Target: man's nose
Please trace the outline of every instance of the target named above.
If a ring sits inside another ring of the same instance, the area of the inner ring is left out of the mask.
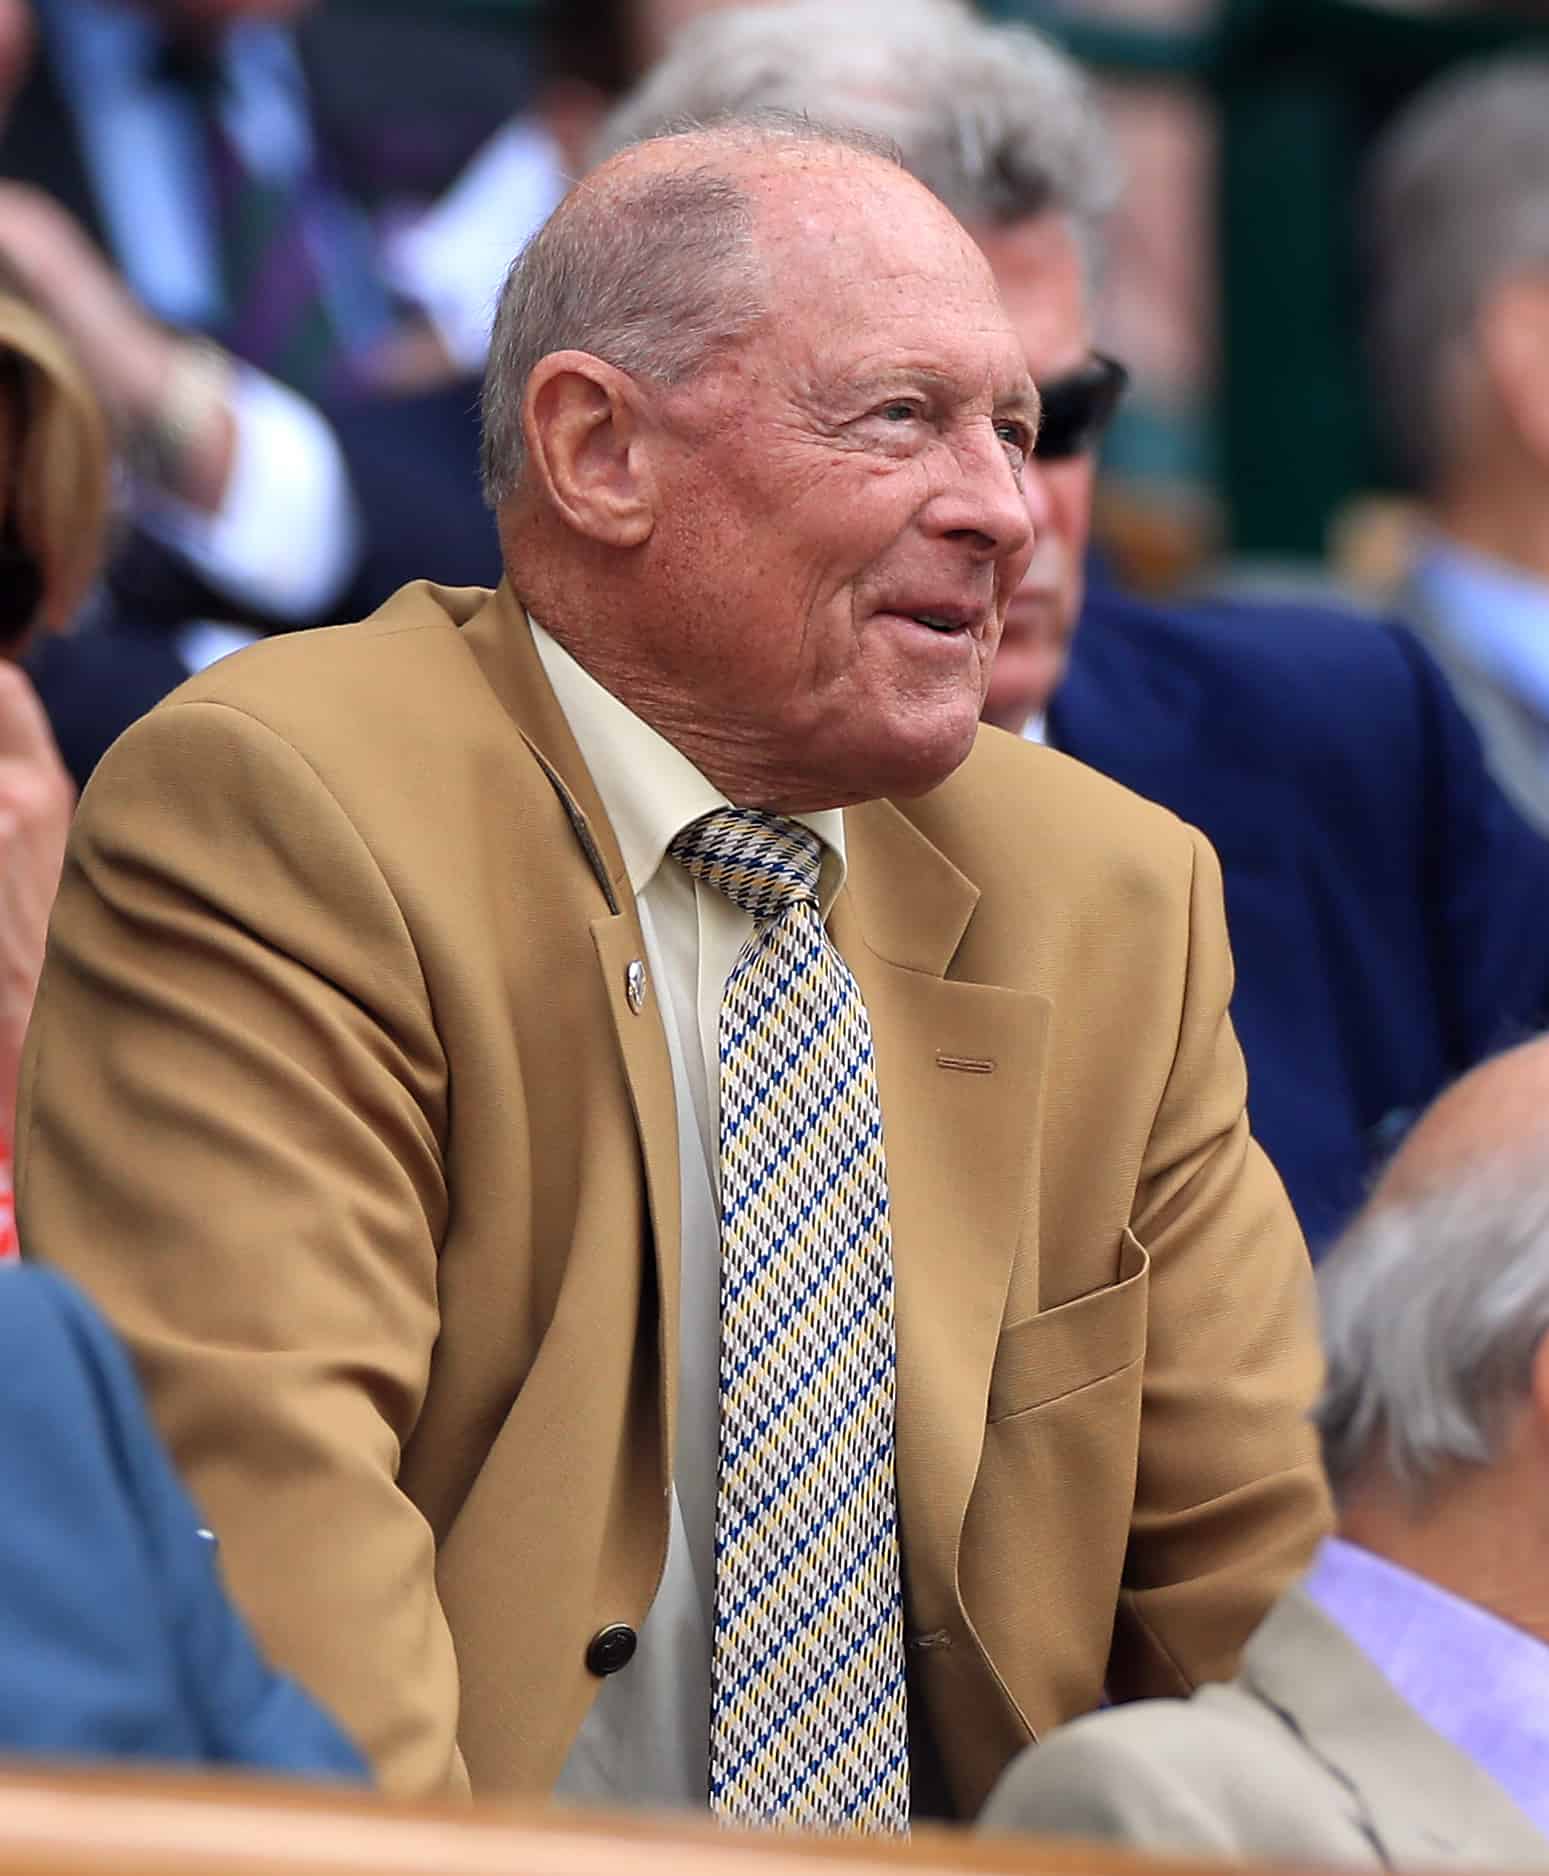
[[[945,534],[970,540],[984,557],[998,560],[1026,549],[1033,530],[1047,518],[1047,496],[1039,480],[1036,494],[1028,493],[1028,477],[1038,480],[1032,461],[1019,473],[1001,438],[992,432],[987,440],[964,448],[960,476],[939,494],[934,505],[936,526]]]

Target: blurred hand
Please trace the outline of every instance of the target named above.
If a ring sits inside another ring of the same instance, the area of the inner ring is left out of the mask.
[[[138,437],[150,429],[163,408],[186,340],[151,317],[127,290],[113,266],[71,214],[45,192],[29,185],[0,180],[0,259],[70,344],[106,408],[126,437]],[[217,411],[208,435],[190,439],[174,493],[206,509],[218,508],[229,470],[235,431],[229,411]]]
[[[43,191],[26,184],[0,181],[0,255],[20,280],[25,290],[66,336],[103,399],[119,420],[133,428],[149,419],[166,378],[176,339],[145,314],[122,284],[112,266],[68,211]]]
[[[0,1134],[8,1141],[12,1132],[21,1049],[40,973],[48,919],[58,885],[66,837],[75,802],[74,789],[56,748],[42,707],[26,675],[13,664],[0,664]]]

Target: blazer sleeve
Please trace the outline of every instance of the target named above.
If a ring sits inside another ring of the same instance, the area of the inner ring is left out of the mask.
[[[442,1160],[447,1074],[406,920],[360,833],[308,763],[268,727],[227,704],[180,700],[136,724],[102,763],[82,800],[68,852],[25,1061],[18,1131],[19,1226],[30,1254],[80,1278],[131,1345],[162,1433],[220,1541],[229,1578],[269,1654],[339,1716],[390,1788],[426,1793],[467,1787],[456,1745],[458,1684],[451,1639],[436,1596],[432,1532],[396,1481],[399,1452],[415,1426],[437,1330],[436,1254],[448,1207]]]
[[[1238,1652],[1280,1592],[1305,1569],[1331,1521],[1327,1492],[1308,1415],[1322,1379],[1310,1263],[1292,1209],[1277,1175],[1248,1132],[1245,1069],[1228,1014],[1233,978],[1217,861],[1205,838],[1190,829],[1193,852],[1186,981],[1172,1066],[1146,1146],[1130,1227],[1151,1257],[1139,1448],[1131,1528],[1108,1675],[1114,1699],[1180,1691],[1234,1674]]]

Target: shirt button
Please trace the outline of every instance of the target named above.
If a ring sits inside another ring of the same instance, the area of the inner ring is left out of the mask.
[[[592,1637],[586,1652],[586,1667],[595,1676],[603,1678],[618,1672],[628,1665],[635,1655],[638,1643],[637,1631],[625,1624],[618,1623],[605,1626]]]

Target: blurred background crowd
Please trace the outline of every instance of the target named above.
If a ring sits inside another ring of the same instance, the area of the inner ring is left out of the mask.
[[[1008,40],[983,74],[939,74],[934,109],[1017,174],[968,204],[1050,400],[1038,476],[1049,501],[1038,556],[1010,622],[986,716],[1052,742],[1201,824],[1223,857],[1256,1122],[1316,1248],[1357,1203],[1367,1172],[1444,1080],[1549,1011],[1539,923],[1548,908],[1549,751],[1549,61],[1549,17],[1540,6],[1370,0],[983,0],[987,22],[1045,32],[1086,78],[1062,79]],[[492,586],[500,555],[479,482],[479,393],[492,307],[513,254],[606,145],[668,117],[760,101],[840,114],[867,45],[866,0],[833,0],[806,70],[708,0],[0,0],[0,298],[11,491],[0,548],[0,622],[21,662],[0,691],[0,838],[8,898],[0,1076],[13,1083],[58,856],[76,791],[115,735],[186,676],[255,636],[364,615],[409,579]],[[659,98],[648,75],[696,34],[681,71]]]
[[[1284,1181],[1315,1258],[1347,1223],[1416,1116],[1457,1076],[1549,1020],[1549,6],[1525,0],[982,0],[985,20],[1038,32],[964,42],[962,69],[921,73],[918,99],[870,84],[866,42],[887,0],[791,0],[815,26],[793,41],[702,0],[0,0],[0,887],[0,1115],[10,1115],[50,906],[76,796],[113,738],[184,679],[253,638],[361,617],[408,580],[493,587],[502,559],[480,478],[480,398],[493,309],[513,257],[577,177],[626,142],[754,101],[888,131],[948,122],[972,194],[947,198],[987,257],[1044,400],[1043,430],[1026,472],[1039,535],[984,709],[997,727],[1063,750],[1199,824],[1222,860],[1253,1126]],[[929,8],[891,43],[892,70],[941,31]],[[934,187],[939,152],[923,129],[903,160]]]

